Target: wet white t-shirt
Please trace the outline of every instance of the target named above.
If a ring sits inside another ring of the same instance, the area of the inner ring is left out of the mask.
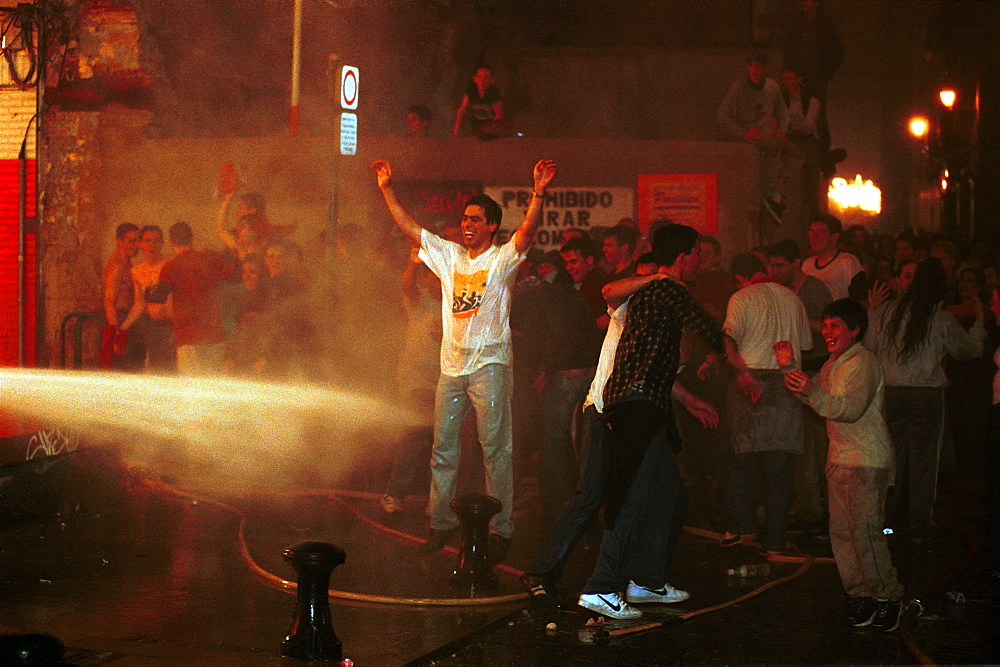
[[[453,377],[467,375],[490,363],[511,364],[511,333],[509,323],[511,287],[518,265],[523,261],[526,253],[518,253],[512,240],[501,246],[494,246],[473,260],[465,248],[423,229],[421,236],[420,259],[440,278],[442,293],[442,320],[441,373]]]

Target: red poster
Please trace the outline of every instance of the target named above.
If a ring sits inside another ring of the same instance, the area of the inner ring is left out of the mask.
[[[642,234],[647,236],[652,222],[663,219],[690,226],[704,234],[718,233],[717,173],[692,173],[690,174],[639,174],[638,179],[638,221]]]

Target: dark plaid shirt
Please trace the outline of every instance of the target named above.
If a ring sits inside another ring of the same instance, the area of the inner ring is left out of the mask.
[[[638,390],[666,413],[670,413],[670,394],[679,364],[682,329],[686,328],[696,334],[714,350],[724,354],[723,335],[716,323],[694,300],[683,285],[670,279],[661,279],[650,283],[632,295],[629,302],[625,327],[617,348],[614,367],[604,390],[604,402],[607,407]]]

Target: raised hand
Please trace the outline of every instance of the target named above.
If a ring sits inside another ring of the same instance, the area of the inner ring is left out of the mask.
[[[537,194],[543,192],[555,176],[558,170],[557,164],[554,161],[542,159],[535,164],[533,172],[534,184],[534,190]]]
[[[391,166],[387,160],[376,160],[371,164],[371,169],[377,173],[378,185],[380,188],[384,187],[390,183],[392,176],[392,171]]]
[[[891,292],[888,283],[876,281],[871,289],[868,290],[868,310],[873,311],[879,306],[887,300]]]

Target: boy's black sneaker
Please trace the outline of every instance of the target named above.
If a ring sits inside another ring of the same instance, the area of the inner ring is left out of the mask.
[[[868,597],[859,597],[849,600],[848,618],[851,626],[856,627],[864,627],[872,624],[878,609],[878,603],[874,598]]]
[[[871,621],[871,628],[880,632],[890,632],[895,631],[899,627],[902,614],[902,604],[901,600],[878,600],[875,614]]]
[[[531,595],[533,602],[549,607],[558,608],[562,606],[555,589],[553,585],[546,582],[539,576],[528,574],[523,574],[519,580],[525,591]]]

